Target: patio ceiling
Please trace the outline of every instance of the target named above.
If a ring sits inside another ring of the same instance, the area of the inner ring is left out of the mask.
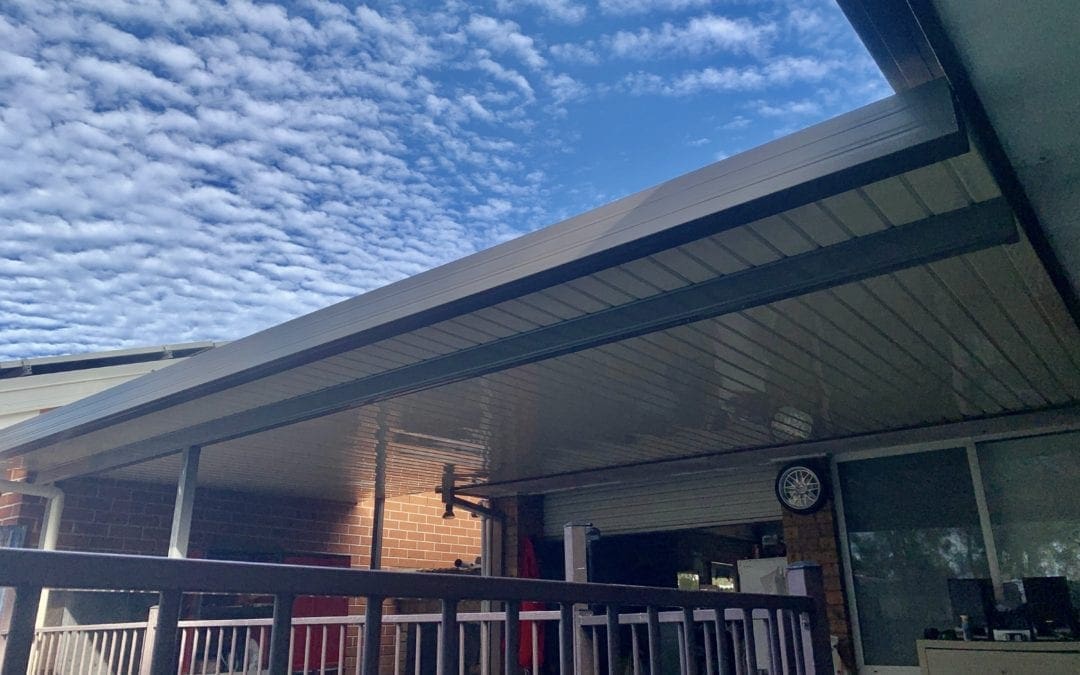
[[[1018,235],[994,181],[957,122],[948,91],[938,81],[891,98],[506,244],[246,338],[1,432],[0,458],[21,455],[43,483],[86,474],[173,482],[180,470],[176,450],[202,444],[201,483],[226,487],[354,499],[371,491],[375,432],[381,418],[389,428],[388,491],[391,495],[434,489],[446,462],[479,481],[515,481],[645,461],[775,446],[1065,406],[1080,400],[1080,334],[1028,242]]]
[[[938,40],[949,39],[956,63],[948,63],[951,76],[959,80],[960,73],[953,74],[960,66],[986,114],[985,121],[1000,143],[1069,282],[1075,296],[1080,293],[1080,223],[1076,212],[1080,201],[1080,134],[1076,133],[1080,117],[1080,22],[1074,2],[1001,3],[988,0],[919,0],[921,19]]]

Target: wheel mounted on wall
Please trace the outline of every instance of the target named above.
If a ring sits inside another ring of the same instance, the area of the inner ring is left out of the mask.
[[[808,514],[818,511],[829,499],[829,489],[824,470],[820,464],[813,461],[801,460],[787,464],[779,471],[775,483],[775,493],[782,506],[788,510],[800,514]]]

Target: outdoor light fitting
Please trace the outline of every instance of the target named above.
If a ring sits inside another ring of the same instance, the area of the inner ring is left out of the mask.
[[[444,468],[441,487],[439,488],[445,508],[442,518],[448,520],[455,518],[454,508],[456,507],[471,513],[470,514],[502,519],[500,513],[479,503],[469,501],[456,496],[455,491],[454,464],[446,464]]]

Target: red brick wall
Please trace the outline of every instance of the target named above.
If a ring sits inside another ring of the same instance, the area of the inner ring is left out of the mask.
[[[195,499],[190,545],[192,552],[222,549],[307,552],[349,555],[355,568],[369,565],[373,503],[352,504],[314,499],[274,496],[200,488]],[[59,549],[155,555],[166,555],[175,494],[174,486],[102,479],[77,479],[62,484],[66,497],[58,544]],[[437,495],[427,494],[388,499],[385,506],[383,564],[386,568],[423,569],[453,566],[455,558],[470,562],[480,553],[479,521],[461,513],[455,520],[442,520],[442,505]],[[0,498],[0,524],[25,524],[30,530],[27,539],[28,546],[37,543],[43,509],[43,499],[6,494]]]
[[[37,530],[44,512],[44,501],[38,498],[21,496],[17,494],[9,493],[0,495],[0,526],[17,525],[25,526],[28,530],[26,540],[31,543],[37,542]],[[25,478],[26,472],[19,468],[10,468],[0,472],[0,476],[8,480],[21,480]]]
[[[350,555],[352,567],[369,566],[373,502],[353,504],[322,500],[263,495],[201,488],[196,495],[190,542],[191,553],[228,549],[264,552],[285,551]],[[136,554],[164,555],[167,551],[175,492],[174,486],[99,479],[79,479],[64,482],[65,502],[58,544],[59,549]],[[455,520],[442,520],[443,506],[437,494],[418,494],[386,500],[384,511],[383,568],[393,569],[451,568],[457,558],[470,563],[480,554],[480,521],[459,510]],[[21,524],[28,527],[27,545],[36,545],[45,504],[41,499],[8,494],[0,497],[0,524]],[[393,630],[383,631],[382,672],[393,672]],[[357,638],[350,632],[347,645],[348,667],[353,668]],[[350,613],[363,613],[363,600],[351,599]],[[395,601],[387,601],[384,611],[391,613],[397,610]],[[16,471],[10,478],[24,477]]]
[[[851,629],[842,577],[839,536],[834,513],[834,504],[830,501],[817,512],[807,515],[799,515],[784,509],[782,519],[788,562],[809,561],[818,563],[822,569],[830,633],[838,638],[837,650],[846,667],[854,673],[854,652]]]

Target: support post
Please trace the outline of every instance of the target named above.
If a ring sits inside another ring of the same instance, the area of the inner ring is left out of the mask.
[[[812,562],[796,562],[787,567],[787,582],[789,594],[807,596],[813,600],[813,610],[809,615],[808,626],[801,620],[799,628],[804,634],[803,644],[810,647],[810,658],[806,658],[807,674],[824,675],[832,671],[832,657],[822,572],[820,565]]]
[[[376,570],[381,569],[382,549],[384,522],[386,467],[386,458],[388,439],[388,431],[385,410],[380,406],[377,418],[375,457],[375,482],[373,504],[373,517],[370,556],[369,569]]]
[[[501,647],[504,633],[506,637],[507,653],[513,653],[510,647],[510,639],[511,605],[515,605],[515,612],[520,608],[514,603],[504,603],[506,614],[506,623],[492,622],[482,622],[481,627],[481,644],[483,667],[480,669],[484,672],[501,672],[506,666],[506,672],[510,673],[510,660],[503,660]],[[485,577],[496,576],[498,566],[492,552],[496,550],[495,541],[497,520],[481,514],[481,574]],[[481,604],[481,612],[491,612],[494,608],[491,600],[483,600]]]
[[[40,599],[41,588],[34,586],[20,586],[15,588],[15,595],[11,613],[9,630],[4,647],[0,671],[4,673],[25,673],[29,663],[35,631],[35,618]]]
[[[150,652],[149,675],[172,675],[177,672],[178,665],[177,642],[177,630],[182,594],[178,591],[169,591],[160,593],[156,619],[153,624],[153,633],[152,640],[148,637],[147,642]]]
[[[517,657],[519,652],[520,624],[519,620],[520,610],[520,601],[513,600],[505,602],[505,614],[506,654],[504,664],[504,675],[518,675],[519,670]]]
[[[191,523],[201,450],[199,446],[192,446],[182,453],[182,465],[178,484],[170,535],[168,555],[171,558],[186,558],[188,554],[188,548],[190,536]]]
[[[457,601],[453,599],[443,599],[441,611],[441,638],[439,645],[438,675],[456,675],[458,667],[459,644],[458,640]]]
[[[58,490],[49,500],[42,527],[42,533],[39,548],[43,550],[56,550],[61,518],[64,506],[64,494]],[[42,589],[36,620],[35,627],[44,627],[49,599],[49,589]]]
[[[292,612],[294,596],[290,594],[277,594],[274,600],[273,618],[271,630],[269,668],[269,675],[287,675],[291,672],[290,653],[290,640],[292,628]]]
[[[588,546],[588,534],[592,524],[569,523],[564,526],[564,568],[566,581],[586,583],[589,581]],[[584,628],[577,624],[574,639],[575,671],[578,675],[595,675],[591,657],[592,651],[592,639]],[[574,605],[575,616],[579,616],[589,611],[585,605]]]
[[[575,633],[574,626],[575,617],[573,605],[567,604],[560,604],[559,634],[559,675],[575,675],[574,665],[575,661],[574,654],[574,637]]]
[[[382,603],[384,598],[376,596],[371,596],[366,598],[365,620],[362,659],[362,675],[379,675],[379,666],[381,642]]]

